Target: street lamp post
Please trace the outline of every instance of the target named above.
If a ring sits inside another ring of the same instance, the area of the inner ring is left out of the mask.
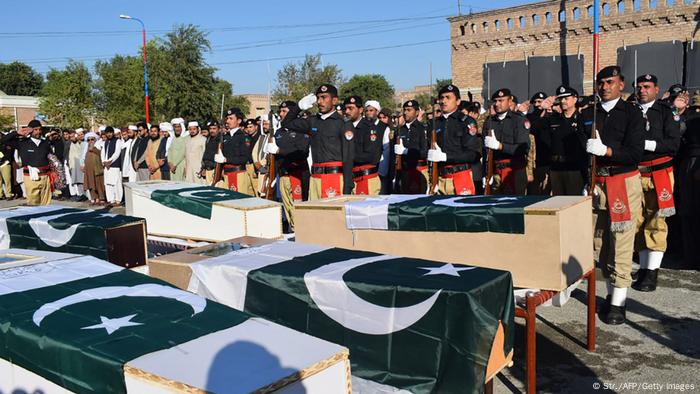
[[[144,72],[144,87],[145,113],[146,123],[150,124],[149,105],[148,73],[147,63],[146,40],[146,31],[145,26],[142,20],[123,14],[119,16],[121,19],[132,20],[139,22],[142,28],[142,44]]]

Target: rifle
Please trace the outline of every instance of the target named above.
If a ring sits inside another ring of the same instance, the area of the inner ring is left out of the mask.
[[[400,183],[401,179],[400,177],[402,169],[402,156],[395,154],[395,168],[394,189],[400,191],[401,187]],[[397,118],[396,120],[394,140],[395,144],[400,144],[401,140],[400,135],[400,126]]]
[[[493,150],[488,148],[487,149],[487,158],[486,162],[487,168],[487,173],[485,179],[485,183],[484,187],[485,195],[491,195],[491,184],[493,177],[494,168],[493,157]],[[493,134],[493,129],[489,129],[489,133]],[[490,120],[488,118],[489,126],[491,125]]]
[[[597,88],[597,75],[599,67],[599,12],[598,7],[599,0],[594,0],[594,13],[593,52],[593,64],[594,68],[593,73],[593,119],[591,131],[591,137],[592,139],[596,138],[597,122],[597,110],[598,96],[596,92]],[[588,195],[592,196],[594,191],[596,180],[596,173],[597,161],[595,155],[591,155],[590,180]]]
[[[436,194],[435,189],[438,184],[438,162],[432,162],[429,168],[430,172],[430,184],[428,194]],[[431,149],[435,149],[437,146],[436,118],[436,110],[437,100],[433,101],[432,111],[433,117],[432,121],[431,144]]]
[[[276,177],[275,158],[276,155],[268,153],[266,156],[267,172],[264,176],[263,184],[263,188],[261,192],[265,199],[270,200],[274,200],[273,187],[273,183]],[[274,111],[271,109],[268,115],[270,126],[269,135],[267,141],[268,143],[272,143],[274,140],[274,134],[275,132],[273,119],[274,115]]]
[[[219,182],[223,180],[223,163],[216,163],[215,171],[213,177],[211,186],[213,187]],[[223,138],[225,130],[221,129],[219,132],[219,141],[216,154],[220,152],[223,154]],[[225,122],[221,123],[225,125]]]

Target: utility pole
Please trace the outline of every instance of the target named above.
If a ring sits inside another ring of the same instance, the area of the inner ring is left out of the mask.
[[[462,16],[461,7],[461,0],[457,0],[458,10],[458,15]]]

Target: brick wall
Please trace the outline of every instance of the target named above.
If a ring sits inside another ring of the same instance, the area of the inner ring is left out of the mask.
[[[452,43],[452,80],[463,92],[470,91],[480,98],[483,79],[483,67],[485,63],[523,60],[527,57],[534,56],[575,55],[581,53],[584,57],[584,86],[588,95],[592,89],[592,39],[593,21],[591,0],[549,0],[532,4],[450,18]],[[615,64],[617,60],[617,49],[626,45],[675,40],[684,41],[699,40],[700,32],[700,1],[696,0],[601,0],[600,25],[601,42],[600,55],[601,66]],[[624,4],[624,12],[618,12],[619,3]]]

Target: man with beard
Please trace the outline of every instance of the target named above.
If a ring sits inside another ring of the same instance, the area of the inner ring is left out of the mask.
[[[185,155],[186,139],[181,135],[184,130],[184,120],[181,118],[176,118],[172,120],[173,134],[172,141],[169,145],[167,152],[167,159],[170,172],[170,179],[176,181],[183,181],[185,172]]]
[[[126,130],[122,132],[123,148],[121,158],[122,156],[122,182],[133,182],[137,181],[137,173],[133,166],[133,163],[131,159],[131,152],[135,142],[135,132],[138,130],[136,125],[129,125]]]
[[[151,174],[150,169],[146,160],[146,154],[150,138],[149,126],[143,122],[137,123],[138,134],[134,142],[131,152],[132,167],[135,169],[136,173],[137,181],[142,181],[149,180]]]
[[[194,121],[190,121],[188,124],[188,137],[184,139],[186,140],[185,151],[185,160],[184,164],[185,168],[185,181],[192,183],[203,183],[203,179],[200,175],[202,170],[202,160],[206,142],[206,138],[201,135],[198,122]]]
[[[105,196],[108,203],[113,204],[120,204],[123,196],[123,191],[121,175],[121,154],[123,146],[123,142],[120,138],[116,138],[113,127],[108,125],[103,134],[107,136],[101,151],[101,159],[104,170]]]
[[[159,161],[158,154],[161,144],[162,139],[161,136],[161,131],[157,125],[152,125],[148,135],[149,139],[145,153],[145,159],[149,172],[149,180],[160,180],[162,174],[161,170],[162,162]]]
[[[208,134],[202,158],[201,171],[200,176],[205,179],[206,185],[212,185],[216,167],[215,156],[218,152],[221,139],[219,133],[223,132],[220,128],[219,122],[215,120],[207,123]],[[223,179],[215,185],[217,187],[226,188]]]

